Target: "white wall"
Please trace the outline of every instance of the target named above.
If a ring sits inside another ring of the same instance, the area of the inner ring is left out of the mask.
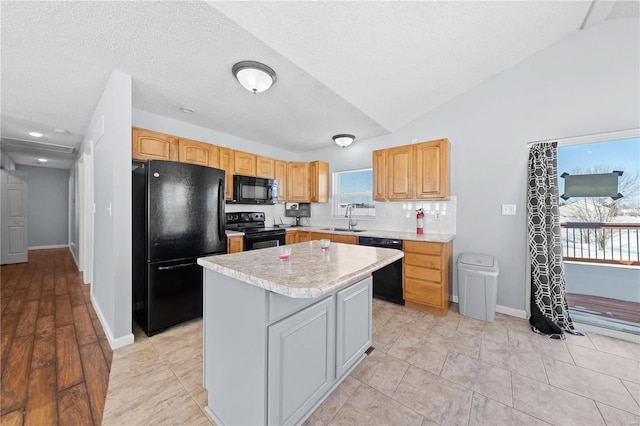
[[[68,245],[68,192],[69,170],[40,167],[17,165],[15,169],[28,173],[29,177],[28,210],[29,219],[28,236],[28,244],[29,248],[59,247]]]
[[[162,116],[138,109],[134,109],[132,118],[133,122],[133,126],[208,143],[248,152],[255,154],[287,161],[298,161],[299,155],[286,150],[280,149],[249,140],[227,134],[218,131]]]
[[[525,270],[526,248],[525,193],[527,154],[527,142],[640,127],[640,30],[637,18],[606,22],[579,32],[556,44],[427,114],[393,134],[355,142],[345,150],[336,146],[303,155],[303,160],[322,160],[330,162],[332,171],[371,167],[371,152],[376,149],[447,137],[451,141],[452,192],[457,198],[457,235],[454,245],[454,259],[462,252],[484,252],[496,255],[500,263],[498,305],[521,311],[525,308]],[[501,216],[502,203],[517,204],[517,216]],[[454,293],[457,294],[457,273],[454,272]]]
[[[92,301],[112,347],[115,348],[133,342],[132,326],[131,251],[131,140],[132,113],[131,100],[131,77],[115,70],[111,75],[85,134],[84,144],[92,144],[94,148],[94,200],[95,204],[94,225],[94,271],[92,287]]]
[[[15,170],[15,164],[12,159],[8,156],[4,150],[0,149],[0,169]]]

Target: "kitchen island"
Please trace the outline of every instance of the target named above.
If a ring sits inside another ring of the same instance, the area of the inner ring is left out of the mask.
[[[401,258],[403,253],[397,250],[333,243],[327,250],[322,250],[318,240],[291,245],[291,256],[286,260],[280,260],[278,247],[204,258],[197,260],[204,269],[204,385],[208,392],[207,413],[219,424],[261,425],[266,424],[298,424],[303,422],[364,357],[371,343],[372,325],[371,320],[372,272]]]

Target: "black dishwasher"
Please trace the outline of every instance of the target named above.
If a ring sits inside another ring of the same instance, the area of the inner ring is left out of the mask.
[[[403,305],[405,304],[403,297],[403,287],[402,260],[400,259],[378,270],[373,273],[373,296],[384,300]],[[403,246],[402,240],[397,239],[359,236],[359,245],[395,249],[402,250]]]

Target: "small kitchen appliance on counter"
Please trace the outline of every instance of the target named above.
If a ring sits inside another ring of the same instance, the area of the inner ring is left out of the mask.
[[[311,217],[311,213],[310,209],[311,203],[296,203],[286,202],[285,205],[285,217],[295,217],[296,223],[295,221],[295,226],[300,226],[300,217]]]
[[[244,232],[244,251],[282,245],[286,245],[286,231],[283,229],[265,227],[265,212],[227,212],[225,229],[230,230]]]

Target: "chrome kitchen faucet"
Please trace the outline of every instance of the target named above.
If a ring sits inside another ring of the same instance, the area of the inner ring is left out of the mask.
[[[345,217],[348,218],[348,229],[350,230],[356,226],[358,222],[357,218],[353,224],[352,221],[352,216],[353,204],[346,204],[344,207],[346,208]]]

